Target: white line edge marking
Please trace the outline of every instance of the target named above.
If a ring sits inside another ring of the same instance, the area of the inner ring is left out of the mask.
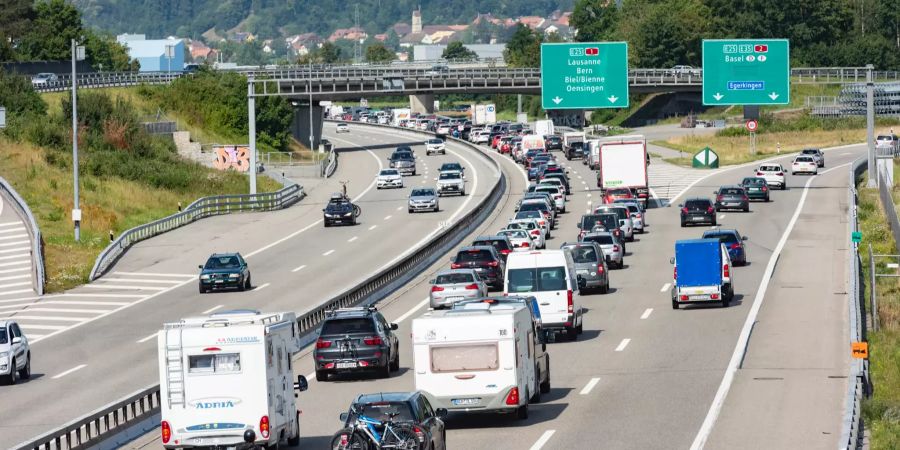
[[[83,368],[86,367],[86,364],[81,364],[71,369],[67,370],[52,377],[52,379],[58,379],[70,374]]]
[[[581,395],[585,395],[589,394],[592,390],[598,383],[601,379],[599,377],[595,377],[590,379],[590,380],[579,393]]]
[[[389,215],[385,216],[383,220],[388,220],[392,218],[392,215]]]
[[[724,219],[725,217],[724,213],[723,215],[722,213],[719,217],[719,219]]]
[[[624,338],[616,348],[615,350],[616,352],[620,352],[624,350],[627,347],[631,340],[630,338]]]
[[[373,225],[368,228],[369,231],[374,230],[377,226],[378,225]]]
[[[259,286],[253,289],[253,291],[260,291],[268,287],[272,283],[266,283],[264,284]]]
[[[355,236],[347,240],[348,243],[353,242],[358,239],[358,236]]]
[[[551,429],[544,432],[540,437],[530,448],[530,450],[540,450],[548,442],[555,432],[556,431]]]
[[[217,305],[207,310],[202,312],[201,314],[209,314],[223,307],[225,305]]]
[[[398,323],[398,324],[402,322],[420,309],[426,306],[429,301],[429,298],[426,298],[421,301],[415,305],[408,311],[396,319],[393,323]]]
[[[852,163],[846,163],[829,169],[811,177],[806,182],[800,199],[793,215],[769,259],[754,300],[737,341],[735,348],[718,389],[706,416],[690,448],[692,450],[698,450],[703,449],[727,397],[738,366],[742,359],[749,340],[750,332],[757,317],[779,256],[801,213],[811,184],[819,175],[823,175],[833,170],[847,166]]]
[[[333,253],[336,250],[332,249],[323,253],[322,256],[327,256]]]
[[[666,292],[671,287],[671,283],[665,283],[660,290],[660,292]]]
[[[653,308],[647,308],[644,312],[639,318],[643,320],[646,319],[652,314],[653,310]]]
[[[143,343],[147,341],[152,339],[158,335],[158,331],[150,335],[137,341],[137,343]]]
[[[305,268],[306,266],[307,265],[302,265],[292,270],[292,272],[297,272]]]

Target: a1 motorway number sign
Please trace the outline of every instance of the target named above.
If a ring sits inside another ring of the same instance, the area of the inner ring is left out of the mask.
[[[789,42],[785,39],[735,39],[731,40],[704,40],[702,46],[703,72],[703,105],[771,105],[788,104],[790,100],[790,85]]]
[[[628,66],[627,61],[628,47],[626,42],[596,42],[592,43],[546,43],[541,45],[541,64],[542,108],[546,110],[557,109],[577,109],[624,108],[629,106]]]

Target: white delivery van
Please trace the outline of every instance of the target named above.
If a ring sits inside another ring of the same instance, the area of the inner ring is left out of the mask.
[[[555,130],[553,120],[539,120],[534,123],[534,133],[539,136],[548,136],[554,134]]]
[[[600,151],[600,140],[588,140],[584,145],[584,152],[583,163],[589,166],[590,169],[595,170],[599,167]]]
[[[428,312],[413,320],[412,329],[413,354],[416,390],[423,392],[435,408],[446,408],[451,411],[474,412],[514,412],[520,420],[528,417],[528,403],[538,401],[541,393],[536,369],[535,344],[539,338],[535,336],[531,314],[524,305],[518,308],[471,310],[441,310]]]
[[[295,447],[299,442],[299,414],[295,404],[295,390],[305,391],[308,383],[302,375],[294,383],[291,358],[299,349],[298,332],[294,313],[261,313],[257,311],[239,310],[216,313],[206,317],[187,318],[177,322],[165,324],[158,337],[161,408],[162,442],[165,448],[209,448],[232,447],[250,440],[258,445],[273,447],[283,442]]]
[[[570,252],[566,250],[543,250],[537,251],[512,253],[507,256],[504,293],[511,296],[530,295],[536,297],[540,310],[544,331],[564,331],[569,339],[574,341],[583,329],[583,312],[578,294],[579,284],[585,282],[577,277],[574,262]]]

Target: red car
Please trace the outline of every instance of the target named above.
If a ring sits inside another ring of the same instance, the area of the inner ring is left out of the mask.
[[[614,203],[615,200],[624,199],[636,199],[630,188],[611,188],[606,190],[604,194],[604,202],[608,204]]]
[[[492,149],[498,149],[498,144],[501,140],[502,136],[498,134],[493,137],[491,141],[491,145],[490,145]]]

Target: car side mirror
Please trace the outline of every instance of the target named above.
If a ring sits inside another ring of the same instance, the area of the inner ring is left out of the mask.
[[[346,412],[342,412],[339,416],[339,420],[343,422],[346,422],[349,416],[350,415]]]
[[[673,257],[671,257],[669,261],[670,265],[674,265],[675,263],[675,258]]]
[[[18,344],[22,342],[22,338],[20,337],[14,337],[11,342],[13,344]]]
[[[717,190],[713,192],[716,196],[717,195],[719,194],[719,191]]]
[[[582,229],[582,225],[579,223],[580,224],[576,224],[576,226],[578,229]]]
[[[744,236],[740,239],[743,241],[747,241],[749,239],[748,236]]]
[[[428,283],[433,285],[434,284],[435,284],[436,279],[430,279]]]
[[[323,208],[322,211],[325,212],[326,210],[326,208]]]
[[[391,323],[390,325],[390,329],[393,330],[398,330],[398,324],[394,323]]]
[[[445,408],[437,408],[435,412],[436,416],[437,417],[441,419],[445,418],[448,414],[448,410]]]
[[[202,270],[204,267],[203,265],[198,265],[198,268]]]
[[[684,207],[684,205],[682,204],[678,204],[679,209],[680,208]]]
[[[307,390],[308,388],[308,382],[304,375],[298,375],[297,379],[297,383],[294,385],[294,389],[302,392]]]

